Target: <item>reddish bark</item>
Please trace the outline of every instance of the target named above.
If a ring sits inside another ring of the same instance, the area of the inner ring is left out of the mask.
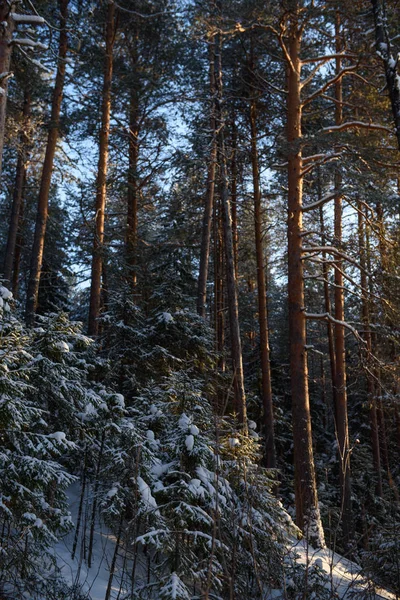
[[[301,38],[301,28],[299,24],[299,8],[296,2],[296,7],[291,11],[288,35],[288,51],[290,59],[287,69],[287,140],[289,144],[288,167],[288,285],[291,389],[294,450],[296,521],[313,543],[320,545],[324,544],[319,512],[312,442],[311,420],[308,384],[308,372],[306,342],[306,324],[304,300],[304,285],[302,251],[302,199],[303,189],[301,139],[302,107],[300,94],[301,86],[301,62],[300,58]]]
[[[115,3],[111,0],[108,4],[106,30],[105,36],[106,46],[102,99],[101,129],[99,139],[99,155],[96,188],[95,219],[95,229],[91,273],[90,304],[89,309],[88,334],[94,336],[98,335],[98,321],[101,304],[101,289],[103,258],[104,231],[108,159],[108,152],[110,128],[111,96],[111,91],[113,67],[113,50],[115,38]]]
[[[68,44],[67,30],[68,0],[59,0],[60,26],[57,73],[53,93],[50,123],[40,187],[33,245],[31,257],[30,272],[27,294],[26,309],[26,323],[32,326],[38,302],[38,295],[48,214],[49,195],[56,147],[59,135],[61,102],[62,102],[66,65],[66,60]]]

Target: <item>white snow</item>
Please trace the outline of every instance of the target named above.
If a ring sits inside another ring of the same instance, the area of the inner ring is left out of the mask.
[[[0,295],[4,300],[8,300],[12,299],[13,296],[12,292],[5,287],[4,286],[0,286]]]
[[[325,571],[329,581],[329,587],[332,591],[332,598],[337,598],[341,600],[349,600],[354,594],[358,598],[367,598],[370,600],[395,600],[396,596],[390,592],[379,588],[375,588],[375,595],[371,594],[371,582],[368,582],[362,574],[360,566],[327,548],[316,550],[303,539],[302,541],[294,540],[286,561],[289,568],[291,563],[295,563],[303,565],[309,568],[315,566]],[[286,597],[282,590],[271,590],[265,600],[282,599]],[[365,596],[361,595],[365,592]]]
[[[41,24],[45,23],[45,19],[42,17],[35,15],[20,14],[12,12],[11,16],[14,21],[14,22],[28,24]]]
[[[146,512],[150,512],[155,511],[158,513],[158,507],[156,501],[151,492],[150,488],[146,482],[144,481],[142,477],[138,476],[137,479],[138,488],[143,502],[144,503]]]
[[[199,428],[195,425],[192,424],[190,427],[190,433],[195,436],[199,435]]]
[[[54,432],[54,433],[49,435],[48,437],[54,439],[59,443],[62,443],[66,441],[66,434],[63,432]]]
[[[63,353],[68,353],[70,352],[70,348],[67,342],[60,340],[61,341],[57,341],[54,345],[54,348],[58,350]]]
[[[189,427],[191,419],[184,413],[183,412],[179,420],[178,424],[181,429],[186,429]]]
[[[194,436],[191,434],[186,437],[185,444],[188,451],[189,452],[191,452],[193,450],[194,444]]]
[[[116,538],[100,521],[96,520],[92,567],[89,569],[83,555],[82,530],[80,534],[76,555],[72,560],[71,555],[74,538],[74,529],[54,546],[54,555],[65,579],[83,594],[87,594],[88,600],[104,600],[110,576],[110,565],[115,549]],[[317,550],[307,545],[306,541],[293,539],[293,543],[288,552],[286,563],[289,569],[293,562],[311,567],[316,565],[327,573],[329,589],[341,600],[350,600],[353,593],[358,592],[357,598],[367,598],[371,600],[395,600],[396,596],[386,590],[376,589],[375,596],[370,594],[370,585],[363,579],[360,566],[327,549]],[[124,597],[129,591],[123,574],[132,568],[130,558],[124,565],[124,552],[120,549],[111,590],[110,600]],[[204,483],[212,481],[215,474],[202,467],[198,467],[197,471],[200,479],[194,478],[189,483],[189,488],[194,495],[202,496],[205,492]],[[76,523],[81,491],[79,483],[73,483],[68,491],[68,497],[74,523]],[[282,600],[287,597],[285,592],[280,589],[267,590],[263,600]],[[176,590],[180,580],[172,574],[166,581],[164,589]],[[40,527],[39,520],[34,513],[25,513],[24,517],[36,527]],[[138,484],[141,488],[140,492],[148,497],[149,487],[143,479],[138,478]],[[149,537],[163,534],[165,530],[155,530],[142,537],[145,544]],[[86,511],[89,511],[91,491],[85,494]],[[116,493],[118,484],[116,482],[107,494],[110,498]],[[203,536],[203,532],[187,532],[191,535]],[[163,471],[170,465],[160,465],[158,470]],[[140,536],[137,541],[142,541]]]
[[[122,408],[126,407],[125,406],[125,400],[123,395],[119,393],[115,393],[117,394],[114,394],[114,397],[116,404]]]
[[[170,323],[174,321],[173,316],[168,312],[163,312],[161,316],[161,321],[165,323],[166,324]]]

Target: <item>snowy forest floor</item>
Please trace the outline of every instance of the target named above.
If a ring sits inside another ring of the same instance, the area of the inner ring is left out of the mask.
[[[113,577],[110,584],[110,572],[117,539],[104,524],[97,520],[94,535],[92,565],[89,570],[87,563],[87,545],[91,508],[91,503],[85,498],[81,530],[79,534],[74,560],[71,556],[75,537],[75,528],[54,546],[54,553],[58,564],[66,581],[73,586],[74,591],[89,600],[122,600],[129,594],[133,560],[126,556],[121,548],[119,549]],[[303,541],[294,540],[293,545],[288,551],[287,559],[288,585],[289,590],[291,576],[298,565],[306,566],[306,573],[316,569],[326,573],[325,586],[331,599],[352,600],[397,600],[400,596],[376,587],[366,578],[357,564],[328,549],[316,550]],[[81,490],[79,483],[74,483],[69,490],[70,509],[75,525],[77,521]],[[266,590],[265,600],[284,600],[298,596],[291,596],[287,589]],[[145,556],[136,570],[138,584],[140,585],[140,577],[146,577]],[[318,600],[318,596],[313,593],[311,598]]]

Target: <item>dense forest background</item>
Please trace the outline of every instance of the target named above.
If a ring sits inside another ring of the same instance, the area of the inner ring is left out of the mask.
[[[399,1],[349,0],[118,0],[0,0],[0,334],[0,599],[266,599],[338,599],[331,573],[318,564],[295,562],[293,548],[299,539],[307,553],[327,548],[358,564],[362,589],[349,585],[340,598],[399,597],[400,591],[400,326],[400,134]],[[99,569],[99,526],[114,540],[106,554],[107,580],[100,594],[82,584],[82,574]],[[388,589],[392,596],[376,596],[376,585]],[[68,552],[60,563],[62,541],[69,540]]]

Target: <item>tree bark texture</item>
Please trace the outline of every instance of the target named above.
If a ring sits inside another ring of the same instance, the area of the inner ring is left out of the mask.
[[[7,96],[8,80],[10,76],[10,64],[12,48],[11,42],[14,29],[14,20],[10,17],[16,2],[4,0],[0,0],[0,93],[0,178],[2,170],[2,162],[5,134],[6,114]]]
[[[50,122],[40,187],[35,228],[30,267],[30,273],[27,293],[26,310],[26,320],[28,325],[32,325],[38,301],[38,295],[48,214],[49,195],[56,147],[59,135],[60,115],[66,68],[66,60],[68,44],[67,28],[68,6],[69,0],[59,0],[60,28],[57,71],[53,95]]]
[[[23,119],[22,130],[20,136],[20,145],[18,151],[18,158],[17,162],[15,183],[6,248],[3,272],[5,280],[10,283],[12,280],[12,276],[17,237],[20,218],[21,206],[23,198],[23,193],[27,167],[29,135],[28,134],[31,108],[31,99],[30,94],[27,90],[24,95],[23,110]]]
[[[255,239],[257,274],[258,313],[260,340],[260,353],[262,384],[262,395],[266,467],[271,468],[276,468],[273,402],[271,379],[269,338],[267,301],[266,276],[263,243],[262,236],[262,220],[261,197],[259,165],[257,143],[257,111],[255,98],[251,98],[250,105],[251,147],[251,152],[253,183],[254,210]]]
[[[138,198],[139,194],[138,175],[139,145],[138,141],[139,135],[139,114],[138,95],[137,90],[131,90],[130,111],[129,152],[128,188],[127,209],[127,235],[126,244],[127,258],[128,278],[132,294],[135,293],[137,282],[137,240],[138,218]]]
[[[344,541],[347,546],[352,538],[351,478],[350,471],[350,449],[348,425],[345,342],[345,328],[337,322],[345,322],[344,297],[343,260],[337,255],[334,265],[334,271],[335,325],[334,329],[335,339],[335,418],[339,455],[341,499],[342,527]],[[342,197],[340,190],[342,183],[342,177],[338,168],[335,173],[334,226],[334,235],[336,247],[340,250],[342,249]],[[335,125],[340,126],[343,120],[343,101],[342,78],[335,85]],[[337,11],[335,26],[336,48],[337,55],[341,52],[340,27],[340,17]],[[341,72],[341,57],[336,57],[336,74]]]
[[[246,399],[244,384],[244,377],[239,318],[238,296],[237,283],[235,276],[235,265],[233,244],[232,221],[228,179],[224,127],[224,119],[222,97],[222,76],[221,53],[221,42],[219,42],[217,60],[217,93],[216,98],[218,126],[218,163],[220,168],[221,186],[221,199],[223,215],[223,224],[226,267],[227,293],[230,329],[232,363],[234,387],[234,408],[244,432],[247,432],[247,422]]]
[[[210,250],[210,240],[214,199],[217,153],[216,132],[215,109],[215,42],[213,37],[209,44],[208,50],[209,54],[209,75],[210,97],[210,126],[212,138],[211,143],[210,158],[208,168],[206,194],[203,221],[200,257],[197,298],[197,313],[204,318],[206,317],[207,285]]]
[[[105,38],[106,46],[102,98],[101,125],[99,140],[99,155],[96,188],[95,217],[95,228],[91,272],[90,302],[89,309],[88,334],[95,337],[98,333],[98,319],[100,314],[101,300],[101,290],[103,254],[107,177],[109,145],[111,100],[111,91],[113,68],[113,50],[115,38],[115,3],[111,0],[108,4]]]
[[[360,274],[360,278],[362,301],[361,314],[364,331],[364,339],[366,343],[366,374],[367,392],[369,408],[369,414],[373,460],[377,484],[376,485],[376,494],[382,498],[383,493],[380,452],[379,435],[375,389],[373,374],[372,355],[372,339],[370,327],[370,313],[368,293],[368,286],[366,269],[367,267],[364,222],[364,215],[361,203],[359,201],[358,206],[358,236],[359,240]]]
[[[382,60],[384,65],[385,74],[387,87],[389,95],[392,111],[399,151],[400,149],[400,77],[397,72],[398,66],[398,60],[392,55],[390,39],[388,33],[385,23],[385,12],[383,3],[379,0],[371,0],[374,18],[376,46],[377,52]]]
[[[306,345],[306,322],[304,300],[304,285],[302,251],[302,200],[303,188],[301,138],[302,107],[300,94],[301,86],[301,63],[300,59],[301,31],[298,21],[299,9],[295,7],[292,11],[288,34],[288,51],[290,59],[287,66],[287,139],[289,144],[288,167],[288,285],[291,389],[292,399],[292,412],[294,447],[296,524],[304,531],[311,543],[321,547],[325,543],[320,518],[318,503],[312,441],[311,419],[309,399],[307,354]]]

